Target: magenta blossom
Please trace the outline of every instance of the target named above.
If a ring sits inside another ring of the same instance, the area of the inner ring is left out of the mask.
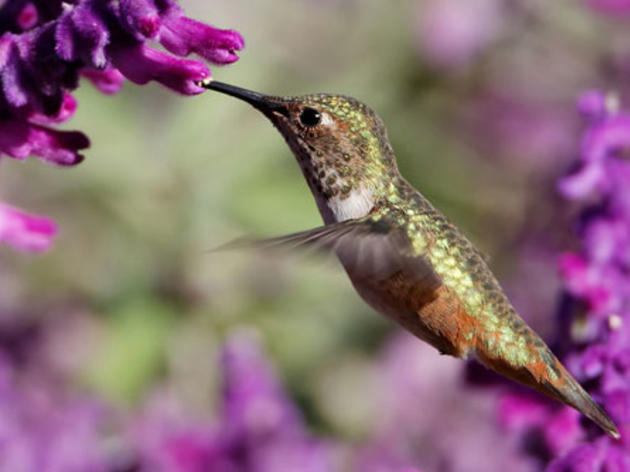
[[[10,244],[13,248],[24,251],[39,252],[47,250],[50,246],[53,238],[57,232],[57,227],[55,223],[48,219],[43,217],[26,214],[15,208],[0,203],[0,242],[4,242]]]
[[[0,471],[44,472],[81,471],[110,472],[103,435],[107,425],[107,409],[93,397],[70,390],[65,382],[60,381],[65,376],[47,348],[51,338],[51,327],[21,315],[17,315],[1,310],[0,315],[0,446]],[[63,328],[70,328],[69,323],[64,323]]]
[[[300,470],[312,472],[335,472],[332,447],[325,441],[314,438],[308,432],[298,411],[276,377],[255,337],[248,334],[238,334],[229,339],[223,348],[221,367],[223,382],[220,420],[216,423],[186,418],[176,403],[163,396],[137,424],[134,436],[138,445],[140,470],[155,472],[165,471],[198,472],[213,470],[228,472],[246,471],[251,472],[290,472]]]
[[[50,126],[71,118],[77,104],[68,92],[79,86],[79,77],[85,77],[104,93],[115,93],[121,88],[124,78],[141,85],[154,80],[181,94],[192,95],[204,91],[197,83],[210,77],[210,71],[204,62],[183,57],[193,53],[211,63],[222,65],[231,63],[239,59],[235,52],[245,47],[242,37],[235,31],[218,29],[186,17],[173,0],[122,0],[114,2],[95,0],[77,0],[72,2],[7,0],[0,9],[0,153],[22,161],[33,154],[52,164],[70,166],[80,163],[84,157],[80,152],[89,146],[89,140],[80,131],[59,131]],[[169,52],[164,52],[153,47],[150,43],[158,43]],[[21,245],[27,249],[34,247]]]
[[[564,359],[571,372],[588,388],[595,399],[608,411],[620,430],[621,439],[614,440],[581,419],[571,408],[551,404],[542,398],[511,394],[503,399],[500,409],[501,422],[508,429],[520,431],[524,438],[539,437],[540,442],[535,452],[543,462],[549,462],[547,472],[576,472],[617,471],[630,470],[630,451],[628,437],[630,430],[630,310],[630,203],[627,190],[630,186],[630,163],[625,156],[630,143],[630,114],[618,110],[617,100],[592,90],[578,100],[578,110],[588,123],[582,138],[578,167],[574,172],[560,179],[558,185],[561,195],[582,207],[576,222],[576,232],[581,244],[580,250],[563,254],[559,259],[560,273],[564,287],[563,300],[560,311],[563,326],[568,326],[560,343],[566,351]]]

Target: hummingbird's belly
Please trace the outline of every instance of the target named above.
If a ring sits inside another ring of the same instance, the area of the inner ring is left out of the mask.
[[[407,279],[400,273],[395,274],[387,279],[380,281],[369,280],[347,271],[353,285],[361,297],[374,309],[392,319],[417,337],[432,345],[444,354],[465,358],[474,346],[475,320],[464,311],[456,296],[444,285],[434,288],[428,288]]]

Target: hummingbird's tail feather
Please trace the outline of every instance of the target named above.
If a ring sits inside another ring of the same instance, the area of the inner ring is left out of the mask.
[[[602,407],[597,404],[593,399],[554,356],[554,360],[556,365],[556,370],[559,374],[558,378],[554,380],[548,380],[543,382],[541,391],[576,409],[597,424],[598,426],[612,437],[617,439],[621,436],[615,424]]]
[[[617,427],[608,415],[593,399],[571,375],[546,346],[535,351],[535,360],[527,365],[517,368],[509,364],[505,359],[488,355],[483,352],[477,352],[477,356],[486,366],[504,376],[535,389],[544,394],[574,408],[593,421],[604,431],[612,437],[616,439],[620,437]]]

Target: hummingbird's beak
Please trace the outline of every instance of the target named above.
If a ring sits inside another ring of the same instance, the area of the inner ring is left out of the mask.
[[[271,97],[235,86],[217,81],[211,80],[198,83],[200,86],[210,90],[214,90],[240,99],[250,104],[267,115],[271,112],[276,112],[285,116],[289,115],[286,106]]]

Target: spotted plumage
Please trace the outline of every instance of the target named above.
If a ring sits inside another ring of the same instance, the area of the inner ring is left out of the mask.
[[[614,437],[618,437],[617,429],[608,416],[570,375],[542,340],[517,314],[481,255],[468,239],[401,176],[383,122],[369,107],[350,97],[320,94],[297,97],[270,97],[217,82],[208,82],[207,87],[245,100],[264,113],[281,133],[294,153],[316,201],[325,225],[308,231],[257,242],[266,246],[314,246],[337,255],[358,292],[369,304],[445,354],[463,358],[473,354],[489,368],[576,408]]]

